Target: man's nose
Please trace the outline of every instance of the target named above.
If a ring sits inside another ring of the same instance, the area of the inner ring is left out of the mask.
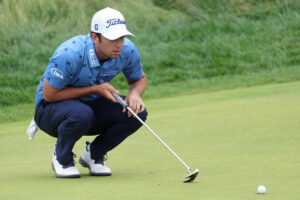
[[[118,46],[122,46],[123,42],[123,38],[119,38],[115,40],[114,41],[115,45]]]

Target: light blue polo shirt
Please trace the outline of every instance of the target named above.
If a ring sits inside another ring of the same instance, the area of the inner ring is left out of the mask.
[[[55,88],[60,89],[68,87],[73,87],[90,86],[98,84],[100,79],[106,82],[110,82],[116,75],[122,71],[128,80],[138,80],[141,78],[143,70],[139,53],[135,46],[129,39],[125,38],[122,50],[118,58],[116,59],[110,59],[106,61],[101,65],[99,63],[91,36],[89,35],[79,35],[68,40],[62,44],[55,50],[45,71],[36,92],[35,103],[38,104],[43,100],[43,83],[45,78],[50,85]],[[100,97],[99,95],[91,95],[91,96],[79,98],[81,100],[85,101]]]

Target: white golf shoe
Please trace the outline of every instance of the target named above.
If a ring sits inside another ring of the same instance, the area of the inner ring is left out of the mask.
[[[78,169],[77,169],[75,165],[65,167],[59,163],[55,154],[54,152],[52,159],[52,167],[55,173],[57,178],[78,178],[80,177],[80,173]]]
[[[109,176],[111,175],[111,171],[110,168],[106,167],[103,160],[100,160],[96,161],[91,158],[90,145],[91,144],[87,142],[87,146],[86,147],[83,151],[79,160],[79,163],[84,167],[90,168],[89,169],[90,175],[95,176]]]

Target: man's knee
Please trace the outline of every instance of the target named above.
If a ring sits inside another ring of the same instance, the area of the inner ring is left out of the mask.
[[[92,109],[88,106],[84,104],[83,105],[76,107],[70,111],[66,117],[66,119],[61,124],[59,130],[60,133],[64,132],[64,136],[71,134],[78,134],[81,136],[87,132],[90,128],[93,122],[94,116]]]
[[[93,121],[94,116],[93,112],[91,108],[85,105],[84,107],[78,107],[73,109],[70,114],[69,117],[68,121],[73,124],[74,123],[79,127],[86,127],[86,126],[90,127]]]

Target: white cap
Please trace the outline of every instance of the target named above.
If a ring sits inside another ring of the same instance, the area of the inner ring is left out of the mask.
[[[130,32],[128,31],[125,24],[125,20],[122,14],[118,11],[114,9],[108,7],[106,8],[101,10],[94,14],[94,15],[91,22],[91,31],[96,33],[100,33],[106,38],[109,40],[114,40],[126,35],[135,36]]]

